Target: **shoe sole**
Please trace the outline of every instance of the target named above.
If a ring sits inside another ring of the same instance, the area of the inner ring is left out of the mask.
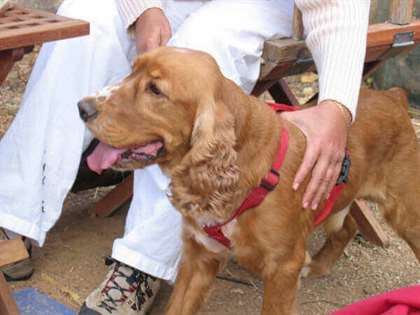
[[[16,263],[0,268],[0,273],[1,271],[4,275],[6,280],[9,281],[24,281],[30,279],[34,272],[34,269],[32,263],[30,259],[26,259],[24,260]]]

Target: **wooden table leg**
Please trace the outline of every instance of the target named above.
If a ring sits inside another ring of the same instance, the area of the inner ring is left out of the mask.
[[[133,174],[127,177],[111,191],[109,193],[96,203],[94,210],[95,215],[101,217],[105,217],[109,216],[124,204],[130,200],[133,194]]]
[[[20,314],[16,303],[12,295],[12,293],[5,279],[3,274],[0,272],[0,314],[3,315],[18,315]]]
[[[25,259],[29,257],[28,253],[24,244],[21,239],[16,239],[12,240],[6,240],[0,241],[0,267],[8,265]],[[12,296],[11,291],[4,277],[3,273],[0,272],[0,315],[20,315],[18,308]]]
[[[389,247],[389,240],[379,223],[373,215],[372,211],[364,200],[359,200],[354,201],[351,207],[351,214],[355,220],[358,226],[359,230],[366,239],[376,245],[384,247]]]
[[[13,54],[13,50],[7,50],[3,51],[0,51],[0,85],[6,78],[8,74],[12,68],[15,61],[14,62]]]
[[[30,46],[30,47],[19,48],[0,51],[0,85],[2,84],[11,70],[15,62],[16,62],[22,59],[25,54],[29,53],[33,50],[34,46]]]

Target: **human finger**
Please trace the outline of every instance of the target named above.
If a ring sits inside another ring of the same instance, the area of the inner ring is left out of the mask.
[[[323,193],[327,189],[326,185],[328,184],[327,180],[325,176],[330,165],[330,158],[328,154],[323,153],[319,156],[313,169],[311,178],[306,188],[303,199],[303,207],[306,208],[311,207],[318,206],[314,204],[314,199],[319,193]]]
[[[296,174],[294,179],[293,188],[296,192],[300,185],[313,168],[318,158],[319,154],[319,150],[317,146],[315,145],[311,145],[309,142],[306,148],[303,160]]]

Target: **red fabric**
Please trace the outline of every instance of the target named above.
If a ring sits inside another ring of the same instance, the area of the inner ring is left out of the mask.
[[[302,109],[301,107],[297,106],[290,105],[277,103],[267,102],[267,103],[273,110],[277,112],[292,111],[296,111]]]
[[[332,210],[335,203],[344,187],[344,184],[340,184],[335,186],[334,186],[333,190],[332,190],[326,203],[324,208],[315,219],[315,225],[319,225],[321,223],[328,217]]]
[[[393,291],[364,300],[348,306],[331,314],[332,315],[420,315],[420,285],[414,286]]]

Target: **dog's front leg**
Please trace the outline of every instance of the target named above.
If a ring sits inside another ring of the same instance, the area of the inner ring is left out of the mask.
[[[205,299],[214,280],[221,265],[225,260],[224,256],[209,251],[203,246],[190,237],[184,240],[183,257],[176,281],[174,289],[172,293],[166,313],[166,315],[191,315],[196,313]]]
[[[299,272],[295,270],[291,272],[284,270],[278,270],[272,277],[264,280],[264,294],[262,315],[293,315],[298,314],[296,306],[296,299],[299,277]]]
[[[262,315],[293,315],[298,314],[296,298],[299,284],[299,274],[304,264],[305,256],[305,251],[304,242],[299,242],[299,245],[287,252],[280,257],[275,254],[270,255],[271,257],[265,258],[265,262],[264,269],[262,273],[264,282],[264,294]]]

